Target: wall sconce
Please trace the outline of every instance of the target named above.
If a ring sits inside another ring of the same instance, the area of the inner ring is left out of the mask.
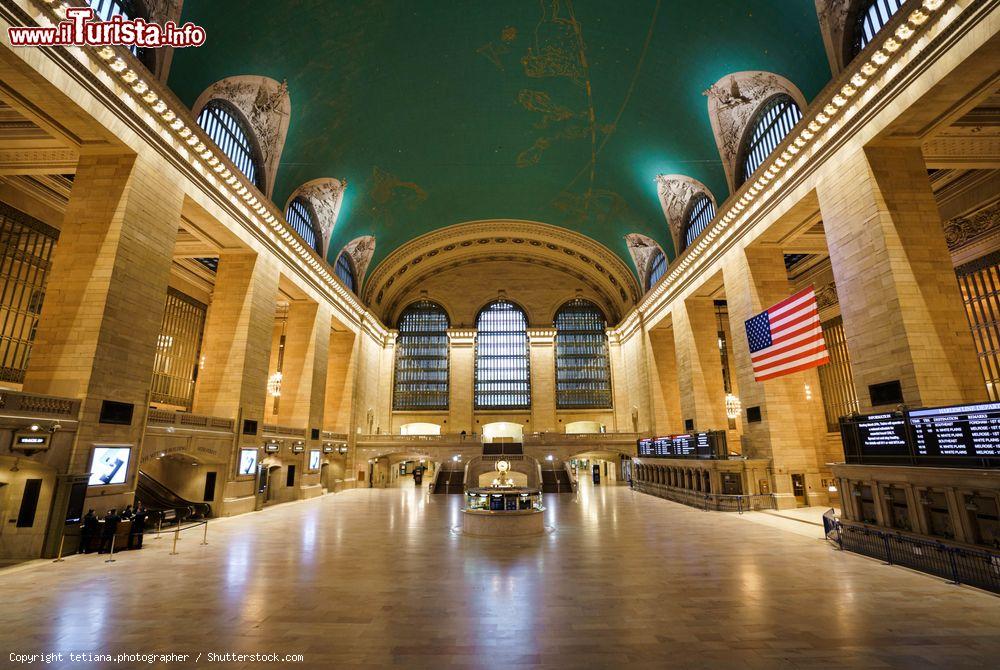
[[[741,413],[742,407],[740,399],[732,393],[727,393],[725,399],[725,404],[727,417],[731,420],[737,419]]]
[[[804,386],[805,398],[808,402],[812,400],[812,395],[811,388],[809,384],[805,384]]]
[[[276,398],[281,396],[282,372],[276,372],[269,377],[267,384],[267,391],[270,396]]]

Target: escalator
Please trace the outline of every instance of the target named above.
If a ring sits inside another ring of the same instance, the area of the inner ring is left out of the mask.
[[[164,521],[181,521],[209,517],[211,513],[211,507],[208,503],[200,502],[192,502],[181,497],[164,485],[140,470],[135,495],[136,504],[141,502],[148,512],[157,513],[163,513]]]
[[[542,493],[573,493],[573,486],[569,475],[565,468],[558,469],[543,469],[541,473],[542,475]]]
[[[433,491],[436,494],[464,494],[464,479],[465,471],[464,464],[460,463],[445,462],[438,474]]]

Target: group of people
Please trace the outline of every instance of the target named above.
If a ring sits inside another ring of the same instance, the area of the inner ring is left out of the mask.
[[[114,539],[121,523],[130,523],[127,544],[127,549],[141,549],[143,544],[143,535],[149,515],[140,502],[133,508],[130,504],[119,514],[116,509],[111,509],[104,515],[103,519],[99,519],[93,509],[88,510],[82,521],[81,539],[79,551],[83,553],[90,553],[95,538],[100,538],[98,553],[112,553],[114,545]]]

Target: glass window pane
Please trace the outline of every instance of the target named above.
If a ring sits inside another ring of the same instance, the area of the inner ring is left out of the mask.
[[[556,338],[556,385],[557,409],[606,409],[612,407],[611,380],[605,320],[602,313],[595,305],[584,299],[576,299],[566,304],[560,309],[555,318]]]
[[[485,307],[480,313],[477,320],[475,384],[475,409],[530,409],[529,359],[526,316],[520,308],[505,300],[499,300]]]

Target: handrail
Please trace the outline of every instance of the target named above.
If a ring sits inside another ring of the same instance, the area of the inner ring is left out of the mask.
[[[147,416],[147,425],[154,426],[171,426],[183,429],[197,429],[216,430],[222,432],[233,432],[235,423],[234,419],[167,410],[155,409],[149,409]]]
[[[773,494],[720,494],[709,492],[695,491],[637,479],[633,478],[633,488],[640,492],[676,502],[702,508],[706,511],[735,511],[741,514],[745,511],[754,511],[764,509],[777,509],[776,500]]]

